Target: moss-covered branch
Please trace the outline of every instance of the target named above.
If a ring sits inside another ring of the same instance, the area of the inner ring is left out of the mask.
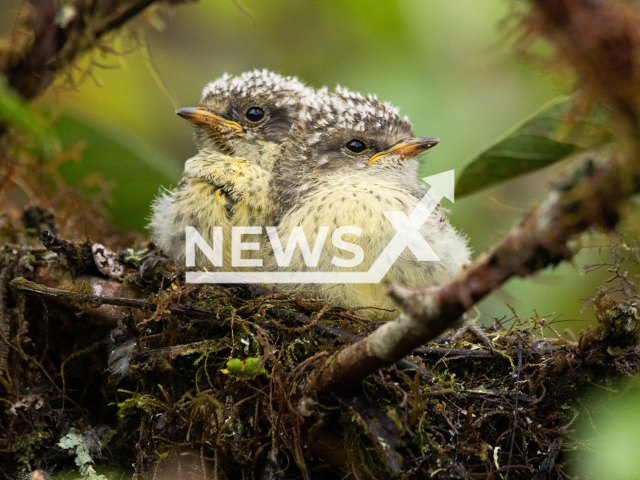
[[[24,98],[29,100],[41,94],[53,81],[59,72],[69,67],[83,54],[96,47],[97,41],[106,34],[122,26],[158,0],[130,0],[123,2],[116,2],[101,0],[86,0],[63,5],[54,0],[32,0],[31,5],[36,16],[34,25],[33,40],[29,48],[12,58],[4,59],[3,73],[12,87]]]

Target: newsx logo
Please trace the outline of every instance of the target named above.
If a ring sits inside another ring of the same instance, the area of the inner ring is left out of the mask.
[[[384,215],[397,232],[367,272],[302,272],[268,271],[217,272],[195,271],[186,272],[186,283],[379,283],[405,248],[409,248],[419,261],[439,261],[438,256],[420,233],[422,226],[444,197],[454,203],[454,170],[423,178],[431,187],[411,213],[400,211],[384,211]],[[296,247],[300,248],[302,256],[307,267],[317,266],[329,230],[328,226],[321,226],[312,249],[310,248],[302,227],[294,227],[284,250],[275,227],[267,226],[265,230],[269,238],[276,261],[280,267],[289,266]],[[186,227],[186,267],[195,267],[196,245],[215,267],[223,267],[223,236],[222,227],[213,227],[213,241],[211,246],[193,227]],[[241,259],[241,252],[245,250],[261,250],[258,242],[242,242],[242,234],[263,234],[263,227],[258,226],[232,227],[232,267],[262,267],[262,259]],[[339,267],[352,268],[358,266],[364,258],[364,251],[360,246],[343,240],[342,236],[346,234],[360,235],[361,229],[353,225],[336,228],[331,237],[333,245],[342,250],[352,253],[354,258],[345,259],[334,256],[331,263]]]

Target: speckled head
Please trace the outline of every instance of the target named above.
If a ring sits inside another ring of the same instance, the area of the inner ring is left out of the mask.
[[[304,98],[302,103],[306,106],[301,115],[302,121],[293,129],[291,138],[285,145],[282,162],[285,169],[296,170],[295,163],[302,172],[311,172],[318,177],[335,173],[348,173],[358,170],[363,174],[368,173],[376,174],[383,170],[417,170],[416,155],[434,146],[439,142],[437,138],[425,137],[415,137],[407,117],[400,118],[399,109],[386,102],[380,102],[374,94],[366,96],[338,87],[334,93],[329,93],[323,88],[313,96]]]
[[[305,109],[302,114],[303,120],[298,128],[290,145],[289,155],[302,161],[312,163],[317,174],[328,173],[345,169],[375,169],[404,168],[415,162],[415,156],[438,143],[438,139],[427,137],[415,137],[408,117],[400,118],[399,109],[386,102],[380,102],[374,94],[366,96],[338,87],[335,93],[327,93],[325,89],[320,90],[315,96],[304,99]]]
[[[266,70],[256,70],[234,77],[226,74],[217,80],[208,84],[205,88],[198,108],[183,108],[175,112],[200,127],[196,135],[199,144],[204,147],[233,153],[239,146],[259,142],[271,142],[280,144],[288,138],[292,125],[298,122],[305,105],[315,93],[294,77],[285,77]]]
[[[391,181],[404,185],[417,185],[418,162],[415,157],[420,153],[436,145],[440,140],[429,137],[415,137],[407,117],[401,118],[398,109],[387,103],[378,101],[375,95],[366,96],[338,87],[334,93],[328,93],[326,88],[318,91],[314,96],[302,99],[305,106],[301,115],[302,121],[292,129],[290,139],[285,143],[274,169],[273,188],[281,198],[287,198],[285,208],[306,191],[321,182],[339,176],[342,180],[349,175],[355,181],[367,177],[374,181]]]

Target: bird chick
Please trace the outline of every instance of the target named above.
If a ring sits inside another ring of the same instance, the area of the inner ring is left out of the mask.
[[[204,87],[202,98],[198,108],[180,108],[176,113],[199,127],[195,136],[200,152],[186,162],[182,179],[173,191],[165,191],[153,202],[149,228],[158,247],[177,262],[185,262],[185,231],[188,226],[194,227],[208,242],[214,225],[223,227],[224,261],[225,269],[231,268],[230,253],[231,226],[265,225],[270,222],[275,210],[269,190],[272,167],[281,144],[287,139],[291,128],[298,120],[303,107],[300,99],[314,93],[294,77],[286,77],[264,70],[257,70],[234,77],[226,75]],[[198,251],[196,255],[196,266],[208,266],[206,258]]]
[[[415,137],[407,119],[401,119],[396,108],[378,101],[374,96],[365,96],[338,88],[335,93],[318,92],[309,102],[304,121],[293,130],[276,162],[273,178],[274,195],[282,200],[277,231],[283,245],[294,227],[301,226],[310,245],[314,243],[323,226],[330,227],[326,237],[333,240],[326,243],[315,268],[306,268],[300,248],[295,251],[289,265],[278,265],[278,260],[272,253],[265,261],[266,268],[279,271],[367,271],[397,232],[385,216],[383,211],[401,211],[411,214],[426,191],[419,185],[417,155],[438,144],[437,138]],[[408,248],[404,250],[384,278],[406,287],[439,285],[449,280],[469,261],[470,253],[466,240],[450,224],[439,207],[428,218],[419,231],[441,261],[420,262]],[[316,284],[302,285],[301,289],[316,297],[331,299],[333,303],[349,308],[363,306],[376,308],[364,311],[367,316],[377,320],[389,320],[397,316],[395,303],[385,294],[383,282],[367,284],[346,284],[338,285]],[[344,226],[356,226],[356,231],[342,235],[342,240],[360,246],[364,253],[361,262],[354,268],[358,254],[354,248],[337,248],[331,231]]]

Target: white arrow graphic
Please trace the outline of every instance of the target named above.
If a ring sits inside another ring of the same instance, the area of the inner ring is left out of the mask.
[[[440,202],[445,197],[454,203],[454,169],[422,179],[431,187],[410,215],[400,211],[383,212],[385,216],[396,229],[396,234],[367,272],[203,272],[186,272],[186,283],[332,283],[379,283],[397,259],[407,247],[411,250],[419,261],[439,261],[437,255],[422,236],[419,231],[422,226]]]

